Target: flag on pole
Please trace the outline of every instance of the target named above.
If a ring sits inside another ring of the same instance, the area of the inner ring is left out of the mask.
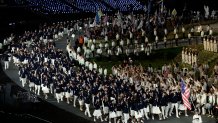
[[[174,8],[172,12],[172,16],[174,16],[174,18],[177,14],[177,12],[175,8]]]
[[[102,13],[101,9],[99,9],[98,12],[99,17],[101,18],[103,15],[103,11]]]
[[[98,24],[99,24],[101,20],[101,18],[103,15],[102,11],[100,10],[99,9],[96,13],[95,20],[97,25]]]
[[[191,110],[191,103],[189,101],[190,94],[190,90],[185,84],[184,80],[181,78],[181,91],[183,103],[186,108],[187,106],[187,109]]]
[[[96,24],[99,24],[100,22],[100,18],[98,13],[97,11],[95,18]]]

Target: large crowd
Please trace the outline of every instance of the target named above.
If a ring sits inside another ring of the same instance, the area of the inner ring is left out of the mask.
[[[12,35],[4,41],[4,45],[8,45],[8,49],[4,59],[6,64],[5,69],[9,68],[9,62],[13,62],[19,69],[19,75],[22,86],[29,86],[30,90],[39,96],[42,92],[46,100],[49,95],[54,95],[58,103],[66,100],[67,104],[72,103],[74,107],[79,107],[89,117],[94,117],[94,121],[100,118],[101,121],[118,122],[128,123],[129,119],[133,122],[142,122],[146,119],[153,119],[156,114],[159,120],[164,120],[173,115],[175,110],[176,117],[179,118],[183,111],[185,116],[188,116],[187,108],[184,106],[181,95],[180,81],[184,80],[191,93],[190,98],[192,105],[192,110],[196,109],[203,115],[208,114],[213,118],[218,101],[218,88],[213,84],[217,84],[218,65],[215,65],[214,70],[215,75],[210,85],[211,78],[207,76],[207,70],[204,65],[195,65],[190,71],[186,68],[181,69],[177,64],[164,64],[161,70],[155,69],[150,65],[146,68],[140,65],[138,67],[131,58],[126,60],[121,65],[112,67],[112,74],[108,74],[106,69],[98,66],[96,63],[89,61],[89,55],[88,50],[94,58],[96,52],[99,54],[103,48],[100,43],[98,48],[95,42],[98,38],[105,37],[106,45],[111,39],[115,39],[107,48],[109,56],[118,54],[124,50],[130,48],[122,48],[122,40],[126,40],[127,47],[131,45],[138,46],[139,42],[145,46],[150,43],[146,37],[146,27],[140,26],[146,23],[143,16],[137,16],[138,20],[133,16],[126,16],[126,19],[122,21],[119,19],[121,15],[117,15],[117,18],[111,19],[101,26],[96,28],[90,27],[90,23],[85,22],[80,26],[79,22],[67,22],[55,23],[51,25],[44,25],[37,30],[33,31],[27,31],[21,36]],[[81,30],[81,27],[85,34],[84,38],[77,42],[75,47],[72,47],[70,36],[76,31]],[[67,52],[55,47],[55,42],[65,36],[68,37],[68,43],[66,47]],[[154,27],[154,34],[156,41],[156,45],[159,40],[158,36],[160,32],[160,26]],[[157,18],[153,17],[150,23],[148,27],[157,24]],[[167,36],[167,27],[163,28],[163,36]],[[120,47],[120,50],[113,50],[112,47]],[[176,25],[174,31],[176,37],[177,31]],[[200,75],[199,71],[205,73]],[[93,106],[94,110],[90,110]],[[99,29],[102,29],[99,34]],[[108,22],[110,26],[106,23]]]

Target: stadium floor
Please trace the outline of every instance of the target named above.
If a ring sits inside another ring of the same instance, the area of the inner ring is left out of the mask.
[[[63,122],[87,123],[92,123],[94,119],[91,119],[85,116],[84,113],[79,110],[79,108],[74,108],[72,104],[68,104],[65,102],[56,103],[58,102],[50,95],[48,99],[46,100],[45,100],[41,97],[39,97],[39,102],[37,103],[20,103],[16,101],[10,93],[9,91],[11,90],[11,85],[15,85],[15,87],[17,83],[18,87],[16,88],[21,88],[21,82],[19,81],[18,70],[11,62],[10,65],[10,69],[6,70],[2,70],[3,64],[0,70],[1,79],[0,82],[5,82],[7,91],[6,94],[6,98],[3,100],[9,100],[8,103],[13,103],[10,105],[6,105],[5,102],[4,102],[0,108],[2,111],[7,112],[11,112],[19,116],[19,114],[30,114],[45,120],[47,120],[43,122],[52,122],[56,123]],[[179,119],[174,116],[173,116],[168,119],[160,121],[156,119],[154,120],[145,120],[145,123],[191,123],[192,121],[192,115],[188,116],[189,117],[182,116],[181,115]],[[66,49],[66,42],[65,38],[58,41],[56,42],[56,46],[64,50]],[[215,119],[213,118],[209,118],[206,116],[202,116],[203,122],[206,123],[215,123]],[[34,118],[30,119],[26,118],[20,119],[24,120],[21,122],[27,122],[33,120],[34,120]],[[27,91],[29,91],[28,87],[26,86],[23,88]],[[13,118],[7,118],[8,119],[6,120],[10,120],[14,121]],[[2,120],[3,119],[7,117],[1,117],[5,115],[0,115]],[[2,100],[2,96],[0,95],[0,96]],[[8,113],[4,114],[7,115]]]

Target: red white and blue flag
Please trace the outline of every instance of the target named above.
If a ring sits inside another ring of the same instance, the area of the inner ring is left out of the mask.
[[[190,94],[190,90],[185,84],[184,80],[182,78],[181,80],[181,91],[183,103],[186,108],[187,106],[187,109],[191,110],[191,103],[189,101]]]

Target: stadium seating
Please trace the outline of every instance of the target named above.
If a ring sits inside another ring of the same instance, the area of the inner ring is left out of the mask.
[[[25,5],[35,11],[44,13],[45,14],[57,14],[72,13],[76,13],[81,12],[78,10],[81,10],[83,12],[91,12],[95,13],[96,12],[100,9],[103,11],[112,11],[113,8],[122,11],[135,11],[142,10],[143,8],[143,6],[136,0],[101,0],[103,1],[97,0],[22,0],[24,1],[18,0],[13,0],[19,5]]]
[[[136,0],[104,0],[105,2],[114,8],[119,9],[121,11],[133,11],[131,10],[136,11],[144,9],[142,8],[144,7],[140,4],[141,3]]]
[[[112,11],[111,9],[105,6],[102,2],[94,0],[64,0],[67,2],[70,4],[71,4],[75,6],[80,9],[84,10],[85,11],[92,12],[96,12],[100,7],[102,11]]]
[[[38,1],[32,0],[26,0],[26,5],[32,9],[33,10],[44,13],[45,14],[55,14],[70,13],[76,13],[79,12],[71,7],[72,6],[67,5],[64,3],[60,1],[54,0],[36,0]],[[19,5],[19,2],[18,3]]]

